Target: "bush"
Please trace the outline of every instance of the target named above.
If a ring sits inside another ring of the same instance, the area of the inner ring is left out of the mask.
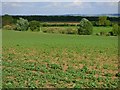
[[[6,25],[2,27],[4,28],[2,29],[8,30],[12,30],[12,26],[10,25]]]
[[[113,36],[115,34],[111,31],[109,32],[110,36]]]
[[[14,23],[14,21],[13,17],[7,14],[3,16],[2,19],[2,26],[10,25]]]
[[[66,33],[67,34],[77,34],[77,30],[71,28],[67,28]]]
[[[111,25],[111,21],[110,20],[106,20],[105,22],[105,26],[110,26]]]
[[[62,27],[64,28],[60,27],[50,27],[48,28],[49,27],[43,29],[44,34],[45,33],[54,33],[67,34],[77,34],[77,30],[72,28],[66,28]]]
[[[84,18],[80,21],[80,25],[78,29],[78,34],[81,35],[88,35],[92,34],[93,30],[93,26],[91,22],[88,20]]]
[[[15,30],[16,29],[16,25],[6,25],[2,27],[4,28],[2,29],[9,30]]]
[[[119,31],[120,27],[118,24],[114,24],[112,29],[113,31],[114,36],[115,35],[119,35],[120,33],[120,29]]]
[[[16,30],[19,31],[27,31],[29,26],[29,23],[27,19],[19,18],[19,20],[17,20],[16,28],[17,26]]]
[[[95,34],[98,36],[102,36],[106,35],[106,33],[102,31],[98,33]]]
[[[101,36],[105,35],[105,32],[101,31],[100,34]]]
[[[31,21],[29,24],[31,30],[34,31],[40,31],[40,22],[38,21]]]

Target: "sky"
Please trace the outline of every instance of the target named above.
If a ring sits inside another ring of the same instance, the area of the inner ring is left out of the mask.
[[[67,1],[59,0],[34,0],[34,3],[33,0],[23,0],[25,1],[19,0],[2,0],[2,2],[0,5],[0,8],[2,3],[2,11],[1,9],[0,12],[3,16],[4,14],[17,15],[58,15],[75,14],[111,14],[118,13],[118,0],[107,0],[104,2],[101,1],[103,0],[96,0],[96,3],[95,0],[66,0]]]

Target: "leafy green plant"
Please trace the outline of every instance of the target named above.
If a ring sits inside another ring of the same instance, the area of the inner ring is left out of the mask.
[[[78,34],[81,35],[88,35],[92,34],[93,30],[93,28],[92,23],[88,20],[84,18],[80,21],[80,25],[78,29]]]
[[[40,31],[40,22],[38,21],[30,21],[29,24],[31,30],[34,31]]]
[[[104,69],[108,69],[109,67],[109,65],[108,64],[104,64],[103,67]]]
[[[83,69],[82,67],[81,72],[86,73],[89,71],[88,67],[87,66],[83,66]]]
[[[16,26],[16,30],[19,31],[27,31],[29,26],[29,23],[27,19],[19,18],[19,20],[17,20]]]
[[[108,77],[111,77],[114,76],[110,73],[105,73],[107,74],[103,74]]]
[[[120,26],[118,24],[114,24],[113,26],[113,30],[112,28],[114,35],[119,35],[120,33]]]
[[[3,26],[3,29],[6,30],[15,30],[16,28],[16,26],[14,25],[7,25]]]
[[[49,67],[53,69],[62,69],[60,65],[56,64],[49,64]]]
[[[119,72],[115,75],[118,77],[120,77],[120,72]]]

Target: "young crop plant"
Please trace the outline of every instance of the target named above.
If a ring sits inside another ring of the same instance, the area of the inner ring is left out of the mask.
[[[53,69],[60,69],[61,70],[62,69],[60,65],[56,64],[49,64],[49,67]]]

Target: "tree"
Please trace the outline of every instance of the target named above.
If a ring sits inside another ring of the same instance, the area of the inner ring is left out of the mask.
[[[19,20],[17,20],[16,29],[16,30],[21,31],[27,31],[29,26],[29,23],[27,19],[19,18]]]
[[[35,21],[31,21],[29,24],[31,30],[34,31],[40,31],[40,22],[38,21],[33,20]]]
[[[2,24],[3,26],[8,25],[14,24],[13,23],[14,20],[13,17],[7,14],[3,16],[2,19]]]
[[[100,16],[99,19],[99,24],[100,26],[104,26],[107,19],[107,16]]]
[[[116,35],[120,35],[120,26],[118,24],[114,24],[112,29],[115,36]]]
[[[88,35],[92,34],[93,30],[93,26],[91,22],[88,20],[84,18],[80,21],[80,25],[78,29],[78,34],[81,35]]]
[[[110,20],[106,20],[105,22],[105,26],[110,26],[111,24]]]

